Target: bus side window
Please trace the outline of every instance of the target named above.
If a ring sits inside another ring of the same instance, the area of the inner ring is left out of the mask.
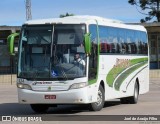
[[[98,38],[97,31],[97,26],[95,25],[90,25],[89,30],[91,34],[91,45],[92,43],[91,47],[92,45],[91,50],[91,55],[89,57],[89,70],[88,74],[89,76],[89,80],[93,80],[96,79],[97,74],[98,62],[98,42],[97,38],[98,40],[97,36]]]
[[[121,51],[120,44],[117,44],[117,53],[121,53],[119,52]]]
[[[130,44],[126,43],[126,53],[129,54],[130,53],[129,49],[129,45]]]
[[[107,53],[108,49],[107,47],[108,47],[107,43],[101,43],[100,46],[100,52],[103,53]]]
[[[109,44],[107,44],[107,53],[110,53],[111,49],[111,45]]]
[[[111,53],[115,53],[115,47],[114,43],[111,43]]]
[[[103,53],[104,51],[104,44],[102,43],[100,43],[100,52]]]
[[[126,52],[126,47],[124,43],[122,45],[122,54],[125,54]]]

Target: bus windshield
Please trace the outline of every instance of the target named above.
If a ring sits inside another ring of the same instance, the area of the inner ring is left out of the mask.
[[[36,80],[50,80],[48,79],[55,80],[61,80],[59,79],[65,80],[83,77],[86,75],[86,59],[85,55],[83,42],[84,36],[86,29],[85,30],[85,25],[69,25],[60,24],[56,25],[23,25],[22,29],[19,47],[18,71],[18,77],[20,78]]]

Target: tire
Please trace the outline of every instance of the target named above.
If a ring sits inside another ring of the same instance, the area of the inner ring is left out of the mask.
[[[137,83],[135,83],[134,92],[133,96],[124,98],[121,98],[120,100],[122,104],[128,104],[128,103],[132,104],[136,104],[138,101],[139,92],[139,88]]]
[[[90,104],[90,110],[93,111],[99,111],[104,107],[105,99],[104,90],[102,86],[100,84],[97,96],[97,102],[93,103]]]
[[[129,97],[129,100],[131,104],[137,104],[139,95],[139,88],[137,83],[135,83],[134,94],[133,96]]]
[[[37,113],[43,113],[47,112],[47,111],[49,107],[48,105],[42,104],[32,104],[30,105],[33,111]]]

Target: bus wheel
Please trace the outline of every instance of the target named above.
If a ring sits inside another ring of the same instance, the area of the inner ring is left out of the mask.
[[[50,107],[44,104],[32,104],[30,105],[33,111],[37,113],[45,113],[48,109]]]
[[[128,104],[126,103],[135,104],[138,102],[139,91],[139,88],[137,83],[135,83],[134,93],[133,96],[124,98],[121,98],[120,100],[122,104]]]
[[[103,107],[105,102],[105,98],[103,97],[105,97],[104,92],[104,90],[102,86],[100,85],[99,87],[97,99],[97,102],[93,103],[90,104],[90,110],[93,111],[100,111]]]
[[[134,94],[134,95],[128,98],[130,103],[132,104],[136,104],[138,101],[139,92],[139,88],[137,83],[135,83]]]

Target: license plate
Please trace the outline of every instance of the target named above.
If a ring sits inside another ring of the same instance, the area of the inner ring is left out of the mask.
[[[45,95],[44,98],[47,99],[56,99],[56,95]]]

